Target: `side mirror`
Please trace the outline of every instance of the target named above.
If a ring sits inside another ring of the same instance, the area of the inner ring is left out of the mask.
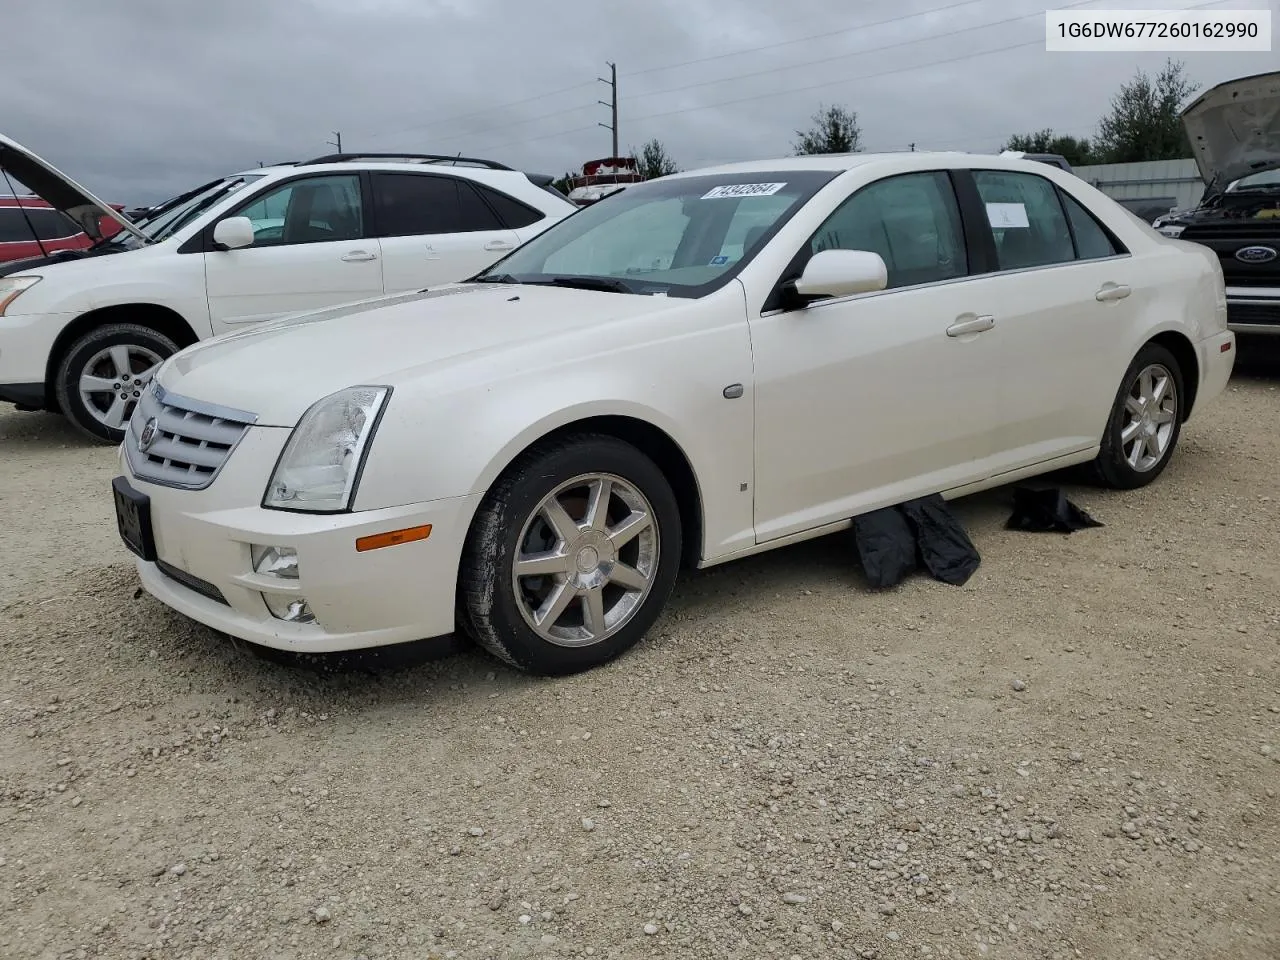
[[[217,222],[213,234],[213,242],[224,249],[234,249],[246,247],[252,245],[255,239],[253,226],[251,220],[246,217],[230,217]]]
[[[875,252],[852,250],[831,249],[818,252],[810,258],[801,275],[793,284],[795,294],[806,300],[825,297],[842,297],[885,289],[887,285],[887,267],[881,256]]]

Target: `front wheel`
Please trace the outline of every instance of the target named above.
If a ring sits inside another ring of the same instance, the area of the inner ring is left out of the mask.
[[[565,675],[606,663],[636,644],[657,619],[674,585],[683,543],[677,501],[661,470],[639,450],[613,437],[582,435],[536,447],[513,464],[492,489],[479,510],[464,548],[459,581],[460,621],[471,637],[488,651],[519,669],[543,675]]]
[[[56,374],[55,393],[61,411],[81,433],[97,441],[117,445],[123,440],[130,419],[140,397],[160,363],[178,350],[177,345],[167,337],[150,328],[134,324],[116,323],[95,328],[76,340],[63,357]]]
[[[1117,395],[1093,469],[1095,475],[1104,485],[1118,489],[1132,489],[1147,485],[1156,479],[1168,464],[1180,435],[1185,393],[1183,375],[1178,361],[1169,350],[1159,344],[1149,343],[1141,349],[1127,370]]]

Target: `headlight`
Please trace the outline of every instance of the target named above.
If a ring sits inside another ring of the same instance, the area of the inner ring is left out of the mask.
[[[1171,224],[1163,224],[1156,228],[1161,234],[1171,238],[1177,238],[1185,231],[1185,225]]]
[[[321,400],[308,409],[294,429],[280,457],[263,499],[263,507],[313,513],[333,513],[347,510],[373,434],[391,391],[389,386],[356,386],[339,391]]]
[[[4,315],[8,306],[27,289],[39,282],[42,278],[38,276],[13,276],[0,279],[0,316]]]

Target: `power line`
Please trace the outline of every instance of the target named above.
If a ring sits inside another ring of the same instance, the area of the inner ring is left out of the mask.
[[[899,22],[978,3],[984,3],[990,0],[960,0],[914,13],[855,25],[837,30],[830,30],[817,34],[685,61],[663,66],[650,67],[624,75],[631,77],[677,69],[683,67],[812,41]],[[423,130],[427,128],[473,117],[549,98],[590,86],[589,81],[515,101],[451,117],[430,121],[394,132],[401,134]],[[368,135],[368,139],[387,137],[391,132]],[[566,110],[546,115],[553,116],[571,111]]]
[[[940,66],[1007,51],[1037,45],[1044,42],[1040,37],[1036,39],[963,54],[948,58],[831,80],[799,87],[771,91],[761,94],[647,114],[632,118],[635,123],[689,113],[826,88],[864,80],[899,74],[928,67]],[[489,151],[517,145],[566,136],[594,128],[585,126],[527,138],[516,139],[489,146],[481,149]],[[1229,0],[1210,0],[1206,2],[1185,6],[1177,9],[1191,10],[1214,6]],[[1076,2],[1052,9],[1069,9],[1087,4],[1098,0],[1078,0]]]
[[[524,99],[445,118],[429,121],[419,125],[398,130],[367,135],[366,139],[373,139],[388,136],[394,133],[400,134],[424,130],[429,127],[458,121],[508,108],[515,107],[593,86],[592,82],[581,82],[570,86],[529,97]]]
[[[623,75],[633,77],[679,68],[782,47],[824,39],[879,26],[891,24],[978,3],[988,2],[988,0],[961,0],[914,13],[856,25],[836,30],[827,30],[817,34],[709,56],[658,67],[651,67]]]
[[[638,122],[765,99],[818,89],[917,70],[921,68],[944,65],[978,57],[1044,43],[1042,37],[1032,40],[959,55],[950,58],[817,83],[801,87],[784,89],[731,100],[660,112],[632,118],[634,122]],[[1188,10],[1212,6],[1230,0],[1212,0],[1208,2],[1191,5],[1177,9]],[[1051,9],[1060,10],[1097,0],[1078,0],[1078,2]]]
[[[744,74],[626,96],[621,100],[633,100],[660,95],[789,70],[810,67],[816,64],[832,62],[865,53],[897,48],[936,39],[1019,21],[1042,15],[1038,12],[980,24],[967,28],[922,36],[875,48],[868,48],[845,52],[831,57],[754,71]],[[584,104],[547,113],[501,125],[483,128],[479,130],[433,138],[437,142],[444,142],[483,135],[490,132],[573,113],[589,106]],[[863,26],[876,26],[970,4],[985,0],[963,0],[963,2],[932,9],[916,14],[879,21]],[[1099,0],[1076,0],[1078,1],[1056,9],[1067,9],[1092,3]],[[768,46],[781,46],[814,38],[802,38],[795,41],[786,41]],[[836,31],[823,36],[829,36],[850,31]],[[721,55],[723,57],[751,51],[738,51],[737,53]],[[527,141],[521,140],[512,142],[522,143]],[[597,78],[606,83],[611,81]],[[754,49],[768,49],[767,46]],[[624,76],[638,75],[633,73]],[[707,59],[720,59],[712,57]]]
[[[623,99],[634,100],[751,78],[795,69],[810,68],[817,65],[846,59],[852,56],[889,50],[937,39],[948,38],[967,32],[982,30],[1037,17],[1044,17],[1044,11],[1038,11],[1022,15],[908,39],[894,43],[858,49],[819,59],[810,59],[803,62],[753,71],[742,74],[631,95]],[[1055,9],[1063,10],[1086,5],[1099,0],[1078,0]]]

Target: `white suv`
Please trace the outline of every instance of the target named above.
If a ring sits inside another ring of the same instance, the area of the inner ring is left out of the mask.
[[[341,154],[256,169],[214,181],[153,208],[137,221],[129,220],[19,144],[0,135],[0,166],[98,239],[104,216],[119,222],[125,229],[88,249],[0,265],[0,398],[25,409],[61,412],[87,436],[119,444],[140,395],[160,361],[191,343],[291,313],[410,291],[468,278],[578,208],[549,186],[551,178],[522,173],[491,161],[433,155]]]

